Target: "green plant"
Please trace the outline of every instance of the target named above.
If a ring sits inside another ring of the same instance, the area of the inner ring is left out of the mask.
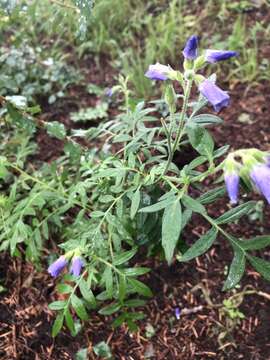
[[[208,80],[198,72],[209,62],[215,62],[237,55],[232,51],[207,51],[198,57],[197,36],[192,36],[188,41],[183,52],[185,58],[183,73],[161,64],[151,65],[145,75],[149,78],[164,81],[164,98],[154,106],[147,107],[144,101],[134,104],[128,85],[128,79],[121,78],[114,90],[123,95],[123,111],[113,119],[87,130],[75,130],[69,133],[62,123],[55,122],[47,123],[36,117],[38,109],[28,108],[26,102],[19,98],[2,98],[4,126],[18,127],[29,135],[26,141],[19,144],[17,156],[8,151],[1,156],[0,172],[5,193],[1,200],[1,250],[9,250],[11,254],[19,256],[23,254],[38,265],[46,241],[59,238],[59,246],[63,254],[56,260],[49,257],[49,272],[55,277],[70,264],[70,273],[65,273],[56,287],[62,298],[50,303],[50,309],[58,312],[52,332],[55,337],[65,324],[75,336],[78,328],[73,319],[74,312],[82,322],[87,320],[91,310],[99,308],[99,313],[107,316],[117,314],[112,326],[119,326],[125,322],[131,331],[137,330],[136,321],[143,318],[142,307],[152,292],[145,282],[149,268],[140,265],[138,260],[145,254],[165,259],[170,264],[174,261],[187,262],[205,253],[220,236],[228,240],[234,255],[223,290],[231,289],[239,283],[244,273],[246,260],[267,279],[270,279],[269,263],[261,258],[253,256],[252,251],[264,248],[270,244],[270,236],[260,236],[247,241],[238,239],[227,231],[223,226],[251,213],[257,205],[257,201],[250,201],[231,208],[215,219],[208,214],[207,205],[224,196],[225,188],[214,184],[211,190],[203,192],[203,182],[208,177],[214,180],[217,173],[224,168],[227,189],[232,203],[238,201],[239,172],[247,189],[252,181],[258,186],[269,202],[262,171],[268,172],[265,153],[255,149],[239,150],[228,155],[225,161],[218,161],[227,151],[228,147],[216,149],[213,139],[206,126],[217,125],[222,121],[218,116],[201,112],[209,99],[216,111],[229,104],[229,95],[215,85],[216,78],[213,74]],[[29,142],[37,127],[41,127],[63,142],[63,155],[58,159],[37,169],[27,162],[27,156],[34,151]],[[195,214],[208,223],[207,229],[189,248],[181,236]],[[193,148],[199,154],[182,166],[174,162],[174,154],[187,146]],[[79,136],[94,141],[98,135],[104,142],[102,149],[87,150],[75,141]],[[196,85],[201,93],[197,100],[191,100],[191,88]],[[254,179],[252,173],[255,165],[262,174]],[[176,95],[174,83],[182,87],[182,93]],[[163,108],[163,117],[157,116],[157,107]]]
[[[97,104],[96,107],[90,108],[81,109],[79,112],[75,113],[71,113],[71,120],[75,122],[85,122],[89,121],[98,120],[106,118],[108,114],[107,112],[108,108],[108,104],[104,102]]]
[[[68,65],[61,59],[54,59],[51,57],[46,58],[40,48],[31,48],[26,42],[17,47],[13,46],[5,48],[5,47],[0,48],[0,69],[1,73],[0,77],[1,95],[18,94],[27,97],[29,101],[33,102],[39,96],[47,95],[49,103],[53,103],[56,99],[64,96],[67,87],[72,83],[78,82],[80,78],[77,71],[73,67]]]

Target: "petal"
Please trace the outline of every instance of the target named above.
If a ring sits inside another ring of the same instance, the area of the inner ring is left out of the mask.
[[[233,172],[234,173],[225,173],[224,178],[227,191],[229,197],[232,204],[236,204],[238,201],[239,184],[239,180],[240,180],[239,176],[237,173]]]
[[[70,269],[70,273],[74,275],[75,276],[79,276],[81,272],[81,270],[84,264],[82,260],[79,256],[77,256],[72,259],[72,264]]]
[[[163,65],[159,63],[157,63],[153,65],[150,65],[146,73],[145,72],[145,76],[153,80],[167,80],[168,78],[168,73],[172,70],[167,66]]]
[[[270,168],[265,164],[260,164],[254,166],[250,173],[250,176],[253,182],[256,187],[264,196],[270,205]]]
[[[230,58],[238,55],[239,54],[235,51],[232,51],[216,50],[207,49],[205,53],[205,57],[207,62],[214,63],[220,61],[229,59]]]
[[[193,60],[194,60],[197,56],[198,49],[197,51],[198,45],[198,38],[196,35],[192,35],[187,41],[185,45],[185,47],[182,53],[186,59]]]
[[[49,266],[48,271],[51,275],[51,276],[56,277],[60,274],[63,269],[67,264],[67,261],[65,257],[63,256],[61,256],[54,262]]]
[[[206,79],[199,86],[199,90],[202,94],[213,106],[215,110],[215,111],[219,111],[224,107],[228,106],[230,98],[228,94],[217,86],[212,82],[210,80]]]

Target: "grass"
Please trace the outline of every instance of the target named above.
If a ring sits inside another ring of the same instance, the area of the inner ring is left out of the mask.
[[[197,1],[191,2],[187,0],[173,0],[169,2],[164,0],[153,0],[147,3],[142,0],[101,0],[97,1],[90,18],[88,32],[83,40],[76,36],[79,26],[79,16],[73,9],[62,7],[48,0],[40,1],[26,1],[27,6],[23,11],[15,10],[9,18],[3,13],[0,20],[0,27],[3,34],[8,34],[10,43],[17,45],[26,40],[33,46],[39,46],[49,52],[52,57],[60,57],[63,53],[72,58],[73,63],[78,64],[79,58],[92,56],[98,63],[103,56],[121,73],[129,78],[134,91],[139,98],[150,96],[154,88],[152,84],[143,76],[149,64],[159,62],[179,66],[181,59],[181,51],[188,36],[194,33],[201,35],[201,46],[231,49],[239,51],[240,57],[222,66],[224,78],[241,82],[247,83],[251,86],[262,80],[269,80],[269,62],[262,52],[262,40],[265,42],[270,39],[270,26],[261,20],[254,21],[248,13],[257,9],[247,1],[235,1],[229,2],[222,0],[215,1],[207,0],[202,4]],[[2,34],[2,41],[7,37]]]

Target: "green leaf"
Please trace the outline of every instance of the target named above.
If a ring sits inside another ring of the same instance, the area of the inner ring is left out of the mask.
[[[230,146],[228,145],[227,145],[220,147],[221,148],[215,150],[213,154],[213,158],[215,159],[225,154],[228,150]]]
[[[194,212],[201,213],[199,214],[204,214],[206,213],[206,209],[205,208],[199,201],[194,199],[187,195],[183,195],[182,200],[183,205],[188,209],[192,210]]]
[[[139,276],[144,274],[150,271],[150,269],[145,267],[137,267],[133,268],[123,269],[122,272],[127,276]]]
[[[258,236],[252,239],[248,240],[244,240],[241,242],[241,246],[246,250],[259,250],[268,246],[270,246],[270,236],[268,235],[264,235],[266,236]]]
[[[98,172],[98,173],[93,176],[96,178],[109,177],[113,177],[124,176],[126,172],[127,171],[123,168],[109,168],[111,169],[102,170]]]
[[[208,191],[200,196],[198,199],[199,202],[204,205],[214,202],[217,199],[225,195],[226,193],[226,188],[224,187],[218,187],[220,188],[213,189]]]
[[[112,326],[115,328],[122,325],[125,322],[126,318],[126,313],[123,313],[120,315],[113,321]]]
[[[91,216],[92,218],[96,218],[103,217],[104,216],[104,212],[96,210],[96,211],[91,212]]]
[[[150,288],[146,285],[140,281],[139,280],[130,278],[128,281],[132,285],[134,289],[137,293],[146,297],[150,297],[154,295],[153,294]]]
[[[126,320],[128,327],[128,328],[130,332],[134,332],[138,331],[138,327],[132,320],[128,319],[127,318],[127,322]]]
[[[65,307],[67,303],[66,299],[65,301],[56,301],[49,304],[48,306],[50,310],[60,310],[64,308],[65,308]]]
[[[126,277],[122,275],[119,274],[118,279],[119,277],[118,288],[118,297],[120,302],[122,303],[125,297],[126,293]]]
[[[120,305],[117,301],[117,303],[113,303],[99,310],[99,314],[104,315],[110,315],[120,310],[121,306],[121,303]]]
[[[63,124],[56,121],[52,121],[54,122],[50,122],[46,123],[46,127],[48,134],[57,138],[61,140],[62,140],[65,138],[66,134],[66,130],[64,125]]]
[[[52,336],[54,337],[58,336],[57,335],[60,331],[63,325],[64,317],[63,313],[59,313],[61,314],[58,314],[54,322],[52,329]]]
[[[81,279],[79,285],[80,291],[84,299],[90,304],[94,307],[96,307],[96,302],[95,297],[91,289],[87,284],[87,282],[83,279]]]
[[[218,231],[215,228],[211,228],[208,232],[200,237],[183,255],[179,260],[182,262],[185,262],[195,258],[203,254],[204,253],[211,247],[217,236]]]
[[[212,156],[214,148],[214,143],[212,137],[207,130],[193,123],[190,123],[187,127],[187,131],[190,142],[193,148],[198,151],[198,153],[202,155],[206,155],[208,158]]]
[[[65,309],[64,313],[65,321],[66,324],[68,328],[71,332],[72,334],[75,331],[74,322],[71,314],[69,310],[70,309]]]
[[[223,120],[219,117],[215,115],[209,114],[200,114],[190,119],[190,121],[196,124],[198,124],[204,126],[214,124],[219,124],[223,122]]]
[[[217,219],[215,220],[217,224],[223,224],[232,222],[238,219],[244,215],[248,215],[254,208],[255,207],[257,202],[255,201],[249,201],[249,202],[242,204],[236,207],[231,209],[222,215]]]
[[[102,341],[93,347],[94,351],[95,354],[99,357],[106,359],[110,359],[112,358],[112,354],[109,345],[103,341]]]
[[[270,281],[270,262],[262,259],[258,257],[248,255],[248,259],[251,264],[255,269],[257,271],[267,280]]]
[[[113,294],[113,276],[111,267],[106,267],[106,268],[101,279],[105,281],[106,293],[107,291],[108,298],[112,298]]]
[[[164,250],[166,259],[169,264],[171,263],[176,245],[178,241],[181,230],[182,224],[182,214],[180,201],[178,200],[171,204],[166,207],[163,215],[162,224],[162,246]]]
[[[75,112],[71,113],[71,120],[74,122],[86,122],[106,118],[108,114],[107,112],[108,108],[108,104],[106,103],[100,103],[95,106],[97,107],[90,107],[82,109],[77,112]]]
[[[59,293],[66,294],[71,293],[73,291],[73,287],[72,286],[68,284],[65,284],[61,283],[63,284],[58,284],[57,286],[57,290]]]
[[[108,194],[108,195],[99,196],[99,199],[98,200],[102,203],[106,203],[104,204],[109,203],[115,201],[115,198],[111,195]]]
[[[140,209],[139,212],[142,213],[147,213],[156,212],[161,210],[167,207],[167,206],[175,201],[175,196],[171,196],[173,197],[166,198],[166,199],[161,201],[157,203]]]
[[[141,194],[140,193],[140,189],[138,188],[134,193],[131,200],[131,204],[130,215],[131,219],[135,219],[134,218],[138,210],[140,203]]]
[[[223,286],[223,290],[228,290],[235,287],[238,284],[242,277],[244,273],[245,269],[246,260],[244,251],[237,247],[234,247],[234,257],[230,266],[229,273],[227,278]]]
[[[185,209],[182,214],[182,223],[181,230],[183,230],[190,220],[192,216],[192,210],[190,209]]]
[[[75,360],[88,360],[88,352],[87,348],[83,348],[85,349],[80,349],[75,355]]]
[[[137,252],[137,248],[134,248],[134,249],[121,253],[115,256],[113,260],[113,264],[116,266],[118,266],[124,263],[125,263],[131,259]]]
[[[113,139],[113,143],[124,142],[131,141],[133,139],[130,135],[126,134],[120,134],[116,136]]]
[[[71,302],[72,306],[74,309],[76,313],[81,320],[86,320],[88,319],[88,315],[86,311],[82,301],[74,294],[71,297]]]

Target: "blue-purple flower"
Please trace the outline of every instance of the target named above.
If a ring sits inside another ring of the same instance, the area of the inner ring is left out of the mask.
[[[112,97],[113,93],[113,89],[111,88],[110,88],[105,91],[105,95],[109,97]]]
[[[145,76],[153,80],[167,80],[169,72],[172,71],[170,67],[168,66],[163,65],[159,63],[157,63],[153,65],[150,65],[146,73],[145,72]]]
[[[226,187],[228,195],[230,199],[231,204],[236,204],[238,201],[239,186],[239,182],[240,178],[236,171],[232,171],[234,172],[225,172],[224,177]]]
[[[179,320],[181,315],[181,311],[179,307],[176,307],[175,310],[175,316],[177,320]]]
[[[58,259],[49,266],[48,271],[51,275],[51,276],[56,277],[58,276],[67,264],[67,261],[65,257],[64,256],[60,256]]]
[[[186,59],[190,60],[194,60],[197,57],[198,53],[198,37],[194,35],[192,35],[187,41],[184,48],[183,52],[182,52],[185,58]]]
[[[215,63],[219,61],[226,60],[230,58],[238,55],[238,53],[234,51],[215,50],[207,49],[205,53],[205,57],[206,61],[211,63]]]
[[[252,180],[257,189],[264,195],[270,205],[270,167],[266,165],[268,164],[262,163],[257,163],[257,164],[253,166],[250,172],[250,177]]]
[[[78,276],[80,275],[81,271],[81,270],[84,265],[82,258],[79,256],[74,256],[72,260],[70,271],[71,274],[77,277]]]
[[[265,162],[268,167],[270,167],[270,154],[268,154],[265,158]]]
[[[199,90],[203,96],[207,98],[207,99],[213,106],[215,111],[220,111],[223,107],[227,107],[229,103],[230,98],[228,94],[217,86],[212,82],[207,79],[202,82],[201,82],[199,86]]]

